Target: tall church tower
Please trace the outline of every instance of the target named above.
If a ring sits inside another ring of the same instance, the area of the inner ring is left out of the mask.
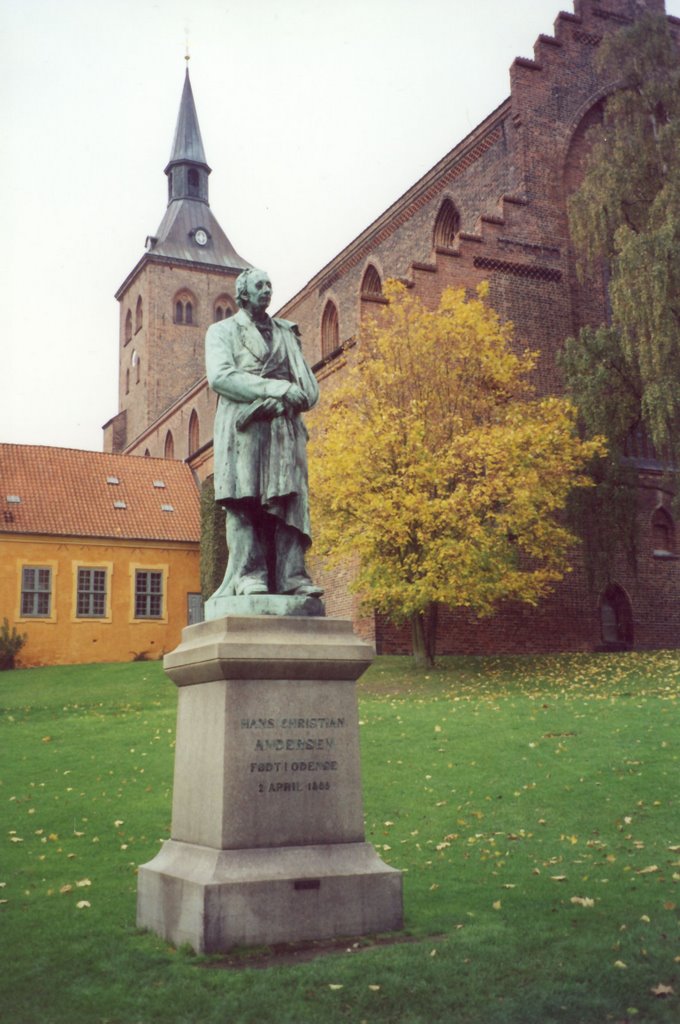
[[[211,170],[206,159],[187,67],[170,159],[164,171],[168,180],[168,206],[157,232],[146,239],[145,252],[115,294],[120,304],[119,375],[118,413],[104,426],[104,450],[118,452],[130,450],[136,439],[158,419],[167,408],[204,376],[204,336],[208,325],[235,312],[234,283],[237,276],[251,265],[238,255],[209,206],[209,177]]]

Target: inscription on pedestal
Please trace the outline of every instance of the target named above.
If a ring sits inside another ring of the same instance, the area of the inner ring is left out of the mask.
[[[240,728],[253,736],[253,758],[249,766],[249,774],[256,778],[256,794],[274,793],[283,795],[303,792],[326,793],[333,789],[332,773],[337,772],[339,765],[334,731],[346,729],[345,717],[315,717],[269,718],[259,717],[240,720]]]
[[[172,829],[173,838],[226,849],[363,841],[363,813],[361,801],[358,720],[354,682],[249,679],[246,684],[233,680],[205,684],[200,692],[195,686],[181,688]],[[222,768],[221,776],[216,775],[214,765],[219,757]]]

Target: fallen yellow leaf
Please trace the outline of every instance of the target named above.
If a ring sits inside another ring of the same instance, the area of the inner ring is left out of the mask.
[[[649,991],[657,997],[663,998],[670,995],[674,995],[674,990],[672,986],[659,983]]]

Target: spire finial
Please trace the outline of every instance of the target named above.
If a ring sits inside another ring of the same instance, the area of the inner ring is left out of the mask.
[[[185,54],[184,59],[186,63],[186,67],[188,68],[191,55],[190,56],[189,37],[189,28],[187,24],[185,27]]]

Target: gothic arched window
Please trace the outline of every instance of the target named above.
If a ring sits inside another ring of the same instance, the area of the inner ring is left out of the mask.
[[[369,264],[364,274],[361,285],[361,295],[373,297],[382,295],[382,283],[379,273],[373,265]]]
[[[228,294],[222,294],[215,300],[213,317],[214,322],[218,322],[231,316],[234,312],[233,301]]]
[[[658,507],[654,512],[651,519],[652,545],[654,554],[673,554],[675,550],[675,531],[673,519],[667,510],[663,507]]]
[[[632,647],[634,638],[633,627],[633,614],[630,600],[622,587],[615,583],[609,585],[600,596],[600,622],[602,642],[605,647],[611,649],[619,649]]]
[[[199,197],[199,188],[200,180],[198,171],[191,167],[188,172],[188,193],[190,197]]]
[[[339,325],[337,308],[332,300],[328,300],[324,309],[321,326],[321,353],[322,359],[333,353],[339,346]]]
[[[196,302],[195,297],[188,289],[185,288],[176,293],[174,300],[174,322],[178,324],[185,323],[190,325],[195,323]]]
[[[132,336],[132,313],[130,309],[128,309],[126,314],[125,321],[125,330],[124,334],[125,338],[125,345],[131,340]]]
[[[453,248],[455,237],[460,229],[460,216],[456,208],[450,199],[446,198],[442,203],[438,212],[434,227],[433,236],[433,247]]]
[[[174,441],[172,433],[169,429],[165,437],[164,452],[164,457],[167,459],[174,459]]]
[[[188,450],[190,454],[196,451],[199,447],[199,419],[195,410],[192,410],[189,423],[188,436]]]

